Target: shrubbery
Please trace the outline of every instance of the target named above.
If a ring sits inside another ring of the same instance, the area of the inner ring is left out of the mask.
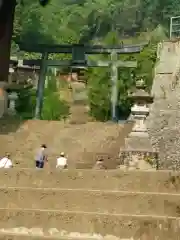
[[[44,92],[44,99],[42,113],[42,120],[58,120],[65,119],[69,114],[69,107],[67,103],[65,101],[61,100],[58,91],[56,84],[56,79],[52,77],[51,76],[51,80],[48,83],[47,87]],[[19,98],[17,102],[17,111],[20,116],[24,119],[30,119],[34,117],[36,102],[36,90],[31,87],[28,88],[24,89],[23,89],[18,92]]]

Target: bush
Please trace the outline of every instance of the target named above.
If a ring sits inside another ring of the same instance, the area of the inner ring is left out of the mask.
[[[16,110],[19,116],[23,119],[31,119],[35,116],[34,115],[36,103],[36,90],[35,90],[30,86],[31,87],[24,88],[18,91],[18,99],[16,103]]]
[[[69,114],[69,106],[65,101],[61,100],[57,92],[53,93],[55,92],[50,93],[50,91],[44,98],[44,102],[43,106],[42,117],[43,120],[59,120],[67,118]]]
[[[58,91],[56,80],[56,76],[55,78],[52,74],[50,77],[49,75],[47,87],[45,90],[44,95],[44,100],[42,114],[42,119],[45,120],[59,120],[67,118],[69,115],[69,106],[67,102],[61,99],[60,100],[60,95]]]
[[[67,118],[69,114],[69,107],[66,101],[61,100],[56,86],[56,80],[55,78],[51,78],[47,87],[44,92],[44,99],[42,113],[42,117],[40,117],[44,120],[59,120]],[[25,88],[18,91],[18,97],[19,97],[16,104],[16,108],[17,112],[23,120],[24,119],[30,119],[34,118],[36,103],[36,90],[31,87],[27,87],[29,88]]]
[[[111,105],[110,100],[111,89],[110,78],[108,73],[109,69],[99,68],[93,68],[90,73],[89,71],[88,80],[88,98],[90,110],[90,115],[94,118],[99,121],[105,121],[109,120],[110,116],[110,109]]]

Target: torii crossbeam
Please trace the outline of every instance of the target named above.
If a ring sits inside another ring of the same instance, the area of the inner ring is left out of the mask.
[[[35,117],[37,119],[41,118],[41,114],[43,103],[43,94],[45,82],[45,77],[48,65],[53,67],[62,66],[67,66],[78,67],[82,66],[91,67],[111,67],[111,71],[112,93],[111,97],[112,113],[112,120],[115,121],[117,120],[116,111],[118,96],[117,82],[118,80],[118,67],[124,67],[133,68],[137,67],[137,61],[122,61],[118,60],[118,55],[121,54],[139,53],[147,43],[142,44],[138,45],[126,45],[122,44],[117,46],[110,46],[94,45],[92,46],[79,44],[71,45],[48,45],[44,44],[30,45],[22,43],[24,44],[19,44],[20,50],[31,52],[42,53],[42,59],[36,60],[24,60],[25,65],[41,65],[40,75],[38,83],[38,90]],[[65,53],[72,54],[72,60],[68,61],[64,60],[63,61],[55,60],[49,60],[47,56],[51,53]],[[111,55],[111,61],[88,61],[86,56],[90,54],[106,54]]]

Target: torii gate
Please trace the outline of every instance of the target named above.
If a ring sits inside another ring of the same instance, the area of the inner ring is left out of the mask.
[[[24,51],[31,52],[42,53],[42,58],[38,60],[24,60],[25,65],[41,65],[40,75],[38,83],[37,100],[36,105],[35,118],[37,119],[41,118],[41,112],[43,104],[43,96],[45,81],[46,72],[48,66],[71,66],[76,67],[80,66],[99,67],[111,67],[111,77],[112,85],[111,104],[112,108],[111,110],[112,116],[112,120],[116,122],[116,109],[118,97],[117,80],[118,82],[118,67],[123,67],[134,68],[138,65],[136,61],[122,61],[118,60],[118,54],[122,54],[139,53],[146,44],[136,45],[125,45],[122,43],[121,45],[109,47],[97,45],[89,46],[84,45],[80,44],[68,45],[52,45],[42,44],[32,45],[20,44],[20,49]],[[72,54],[72,60],[68,61],[50,60],[48,58],[49,53],[68,53]],[[87,54],[106,54],[111,55],[111,61],[99,61],[95,62],[87,60]]]

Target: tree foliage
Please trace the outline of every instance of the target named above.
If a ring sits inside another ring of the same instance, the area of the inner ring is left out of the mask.
[[[26,35],[30,36],[30,41],[35,40],[39,42],[53,40],[59,43],[65,42],[68,43],[82,41],[88,41],[93,40],[96,38],[104,38],[107,34],[109,32],[116,30],[122,38],[129,36],[135,36],[141,32],[153,31],[159,24],[167,29],[169,25],[169,17],[179,15],[180,7],[180,0],[125,0],[55,0],[47,1],[49,2],[46,7],[41,7],[38,0],[23,0],[23,4],[18,5],[16,12],[16,32],[18,27],[21,33],[21,37],[28,39]],[[38,34],[42,38],[34,39],[33,34]]]
[[[125,55],[121,55],[119,59],[126,61],[137,61],[137,68],[134,69],[130,68],[118,68],[118,100],[117,111],[119,119],[125,118],[129,115],[130,109],[132,103],[128,96],[128,92],[132,90],[135,86],[136,80],[143,78],[147,86],[147,90],[150,90],[152,84],[153,76],[154,78],[153,71],[156,60],[156,44],[150,44],[139,54]],[[89,70],[87,78],[88,78],[88,88],[89,98],[90,112],[92,116],[99,120],[104,121],[109,120],[111,116],[111,77],[110,68],[95,68]],[[106,57],[100,59],[103,60],[107,60]]]
[[[31,87],[33,86],[28,86],[30,87],[20,89],[18,92],[18,99],[16,104],[16,108],[17,112],[21,117],[23,119],[30,119],[34,117],[35,112],[36,96],[36,91]]]
[[[118,89],[119,93],[117,108],[120,116],[128,113],[131,104],[128,98],[128,92],[134,85],[136,79],[143,77],[147,84],[149,90],[151,86],[153,77],[153,70],[156,59],[156,42],[167,37],[169,25],[169,17],[179,15],[180,7],[180,0],[100,0],[54,0],[48,1],[47,7],[42,7],[37,0],[23,0],[23,4],[19,4],[16,8],[16,19],[15,17],[12,51],[15,54],[28,57],[37,57],[37,55],[23,53],[19,52],[15,41],[23,41],[33,43],[68,44],[77,43],[103,44],[108,45],[119,44],[122,40],[126,43],[131,44],[148,40],[149,44],[140,54],[120,56],[122,60],[136,60],[139,66],[135,69],[119,69]],[[111,92],[110,69],[95,68],[88,71],[88,87],[90,110],[91,115],[100,120],[108,120],[110,117],[110,98]],[[54,116],[53,118],[58,118],[54,112],[50,114],[49,105],[50,103],[58,107],[55,100],[57,97],[49,92],[45,99],[46,113]],[[95,59],[108,60],[106,56],[99,56]],[[57,55],[55,57],[61,58],[63,56]]]
[[[41,119],[44,120],[59,120],[67,118],[69,114],[69,107],[66,101],[62,100],[58,94],[58,91],[55,78],[51,77],[51,78],[48,82],[48,84],[44,92],[44,99],[42,113]],[[34,118],[35,112],[36,100],[37,94],[36,89],[35,89],[31,86],[29,86],[29,87],[21,89],[18,92],[18,99],[16,104],[16,108],[17,112],[21,117],[23,119],[29,119]]]
[[[59,120],[67,118],[69,114],[69,105],[65,101],[60,98],[58,91],[56,79],[52,75],[48,82],[47,86],[44,93],[44,100],[42,114],[42,119],[45,120]]]

